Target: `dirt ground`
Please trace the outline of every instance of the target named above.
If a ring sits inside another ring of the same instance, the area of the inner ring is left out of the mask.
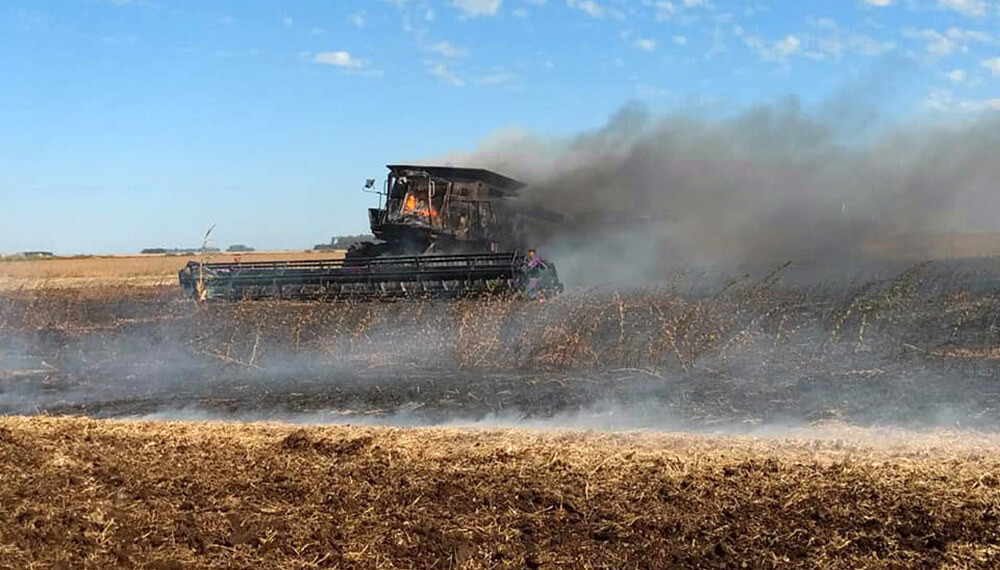
[[[839,428],[796,439],[709,438],[679,435],[338,427],[308,428],[246,424],[150,423],[15,417],[0,420],[0,568],[25,568],[487,568],[995,568],[1000,562],[1000,459],[995,435],[942,432],[899,440],[896,433]]]

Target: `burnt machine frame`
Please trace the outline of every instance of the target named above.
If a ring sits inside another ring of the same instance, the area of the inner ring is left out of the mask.
[[[486,169],[445,166],[430,166],[406,164],[390,164],[379,195],[379,207],[368,209],[368,215],[372,234],[384,243],[381,249],[369,249],[358,253],[364,258],[372,253],[398,255],[431,252],[492,252],[520,249],[509,213],[504,210],[502,202],[517,196],[517,191],[527,186],[522,182]],[[408,197],[423,193],[424,207],[407,206]]]

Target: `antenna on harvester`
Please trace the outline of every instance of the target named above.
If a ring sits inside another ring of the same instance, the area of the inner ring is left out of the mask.
[[[199,276],[197,288],[198,299],[201,301],[205,301],[206,291],[204,284],[204,265],[208,260],[206,257],[207,250],[209,246],[211,235],[217,224],[213,223],[207,231],[204,236],[200,252],[202,257],[199,266]]]

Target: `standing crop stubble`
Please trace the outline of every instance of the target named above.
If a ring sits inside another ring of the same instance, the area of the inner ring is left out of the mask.
[[[866,276],[815,280],[814,267],[782,267],[762,276],[719,283],[691,274],[664,288],[580,290],[541,304],[504,299],[464,300],[452,304],[421,300],[386,303],[309,303],[266,301],[199,305],[182,299],[173,289],[47,290],[1,296],[6,380],[0,401],[7,411],[73,411],[105,415],[156,413],[193,409],[226,415],[268,417],[339,410],[387,419],[402,410],[418,410],[417,423],[513,414],[530,418],[558,417],[609,406],[623,411],[651,405],[649,425],[757,424],[836,417],[860,424],[937,425],[959,423],[984,427],[1000,425],[996,392],[999,300],[990,261],[888,266]]]

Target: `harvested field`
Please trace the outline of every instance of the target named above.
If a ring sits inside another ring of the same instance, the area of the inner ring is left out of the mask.
[[[0,566],[84,568],[616,568],[992,568],[1000,564],[1000,458],[996,436],[944,432],[919,436],[841,428],[800,439],[710,438],[679,435],[368,428],[308,428],[223,424],[175,424],[15,417],[0,419]]]
[[[104,287],[111,285],[141,287],[173,285],[177,279],[177,272],[190,260],[208,259],[212,261],[229,262],[239,259],[246,261],[266,261],[322,259],[337,258],[343,255],[343,251],[298,252],[281,252],[216,253],[207,255],[159,255],[55,257],[50,259],[0,261],[0,290]]]

